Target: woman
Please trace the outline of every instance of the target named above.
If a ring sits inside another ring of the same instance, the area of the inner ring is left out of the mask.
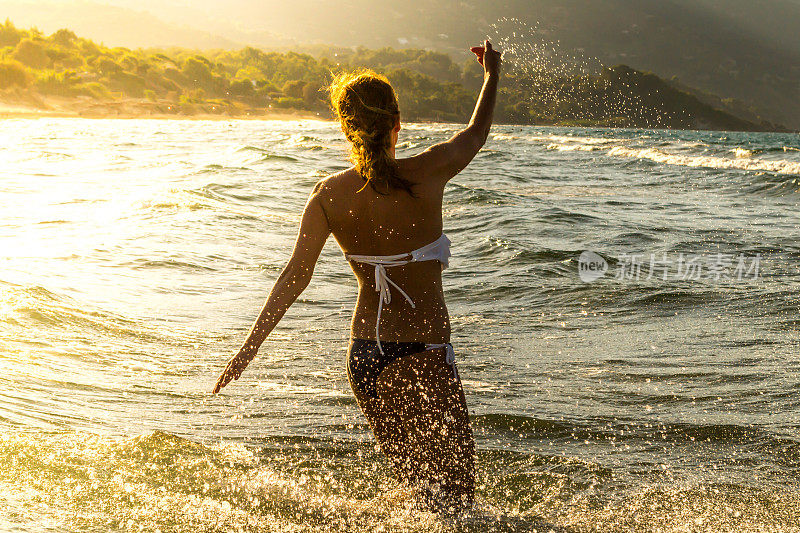
[[[274,286],[243,347],[230,361],[214,387],[214,394],[233,379],[237,379],[289,307],[309,284],[318,255],[332,232],[359,281],[359,296],[353,316],[347,366],[350,384],[382,450],[400,480],[420,488],[427,504],[437,511],[471,504],[474,491],[474,445],[465,398],[455,365],[449,318],[442,291],[441,272],[447,265],[450,242],[442,232],[442,206],[444,185],[467,165],[485,143],[491,126],[499,73],[500,55],[487,40],[484,46],[471,48],[484,70],[484,83],[469,125],[447,141],[434,146],[411,158],[395,159],[395,147],[401,126],[397,98],[387,79],[370,71],[337,76],[330,88],[332,106],[352,147],[351,160],[355,166],[317,182],[306,204],[293,254]]]

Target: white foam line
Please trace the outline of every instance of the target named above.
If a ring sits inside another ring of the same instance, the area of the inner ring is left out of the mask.
[[[645,159],[660,163],[681,166],[726,169],[733,169],[753,171],[764,171],[782,174],[795,174],[800,175],[800,162],[796,162],[784,160],[769,160],[745,158],[732,159],[712,156],[689,156],[670,154],[653,148],[639,149],[634,149],[623,147],[613,147],[606,154],[610,156]]]
[[[552,143],[547,145],[547,150],[554,150],[563,152],[568,151],[584,151],[589,152],[602,150],[606,147],[594,145],[572,144],[564,144]]]
[[[763,171],[781,174],[800,175],[800,162],[787,160],[768,160],[755,158],[753,151],[741,148],[732,148],[735,158],[728,158],[713,156],[671,154],[654,148],[629,148],[625,146],[608,146],[625,141],[618,139],[554,135],[517,136],[506,134],[495,134],[494,138],[498,140],[525,139],[530,141],[547,143],[545,149],[563,152],[591,152],[607,150],[606,155],[613,157],[621,157],[645,159],[664,164],[701,168],[733,169],[751,171]],[[680,147],[687,148],[705,146],[701,143],[685,143]],[[783,147],[785,152],[797,150],[791,147]]]

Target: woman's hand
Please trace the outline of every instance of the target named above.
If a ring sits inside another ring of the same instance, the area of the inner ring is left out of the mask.
[[[227,366],[220,376],[212,393],[217,393],[232,380],[238,379],[241,374],[257,353],[258,348],[250,344],[246,343],[233,358],[231,358]]]
[[[310,196],[303,214],[292,256],[282,271],[271,291],[242,348],[230,361],[216,383],[213,393],[217,393],[232,380],[237,379],[257,353],[258,349],[281,319],[287,310],[309,284],[317,260],[330,233],[326,215],[323,209],[319,196],[324,188],[324,181],[319,181]]]
[[[486,73],[491,73],[498,74],[501,61],[501,52],[494,50],[490,42],[487,39],[483,47],[471,47],[470,50],[476,54],[478,62],[483,66]]]

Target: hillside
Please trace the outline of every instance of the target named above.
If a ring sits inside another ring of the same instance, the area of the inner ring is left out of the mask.
[[[277,110],[291,111],[319,117],[331,117],[323,89],[335,71],[367,66],[386,73],[399,93],[404,120],[439,121],[466,122],[471,112],[483,72],[474,60],[459,66],[445,54],[416,49],[342,50],[319,47],[317,58],[309,54],[268,52],[249,47],[234,51],[219,50],[203,53],[186,49],[147,49],[109,48],[62,29],[48,36],[34,30],[20,30],[8,21],[0,26],[0,101],[54,110],[53,101],[58,101],[58,110],[89,116],[174,115],[218,114],[232,116],[257,116]],[[530,124],[573,124],[642,127],[746,130],[776,129],[772,124],[753,122],[722,111],[652,74],[643,73],[622,65],[603,69],[600,74],[556,75],[547,72],[507,73],[499,92],[496,118],[499,123]]]
[[[800,0],[774,0],[754,2],[750,0],[678,0],[684,4],[688,3],[706,10],[721,21],[726,21],[735,27],[739,28],[742,33],[750,34],[760,40],[762,44],[797,54],[800,53],[800,33],[797,28],[800,23]]]
[[[212,48],[235,49],[247,45],[278,51],[297,50],[298,45],[311,45],[421,48],[448,53],[458,64],[467,57],[466,47],[489,36],[513,43],[511,18],[537,29],[539,35],[608,65],[626,64],[638,70],[654,72],[702,92],[717,95],[727,111],[800,129],[800,31],[800,3],[796,0],[636,0],[498,0],[489,7],[478,0],[379,2],[371,0],[297,0],[289,3],[277,0],[176,0],[168,2],[153,0],[106,0],[65,2],[57,0],[0,0],[0,14],[27,26],[34,25],[49,33],[64,26],[110,46]]]

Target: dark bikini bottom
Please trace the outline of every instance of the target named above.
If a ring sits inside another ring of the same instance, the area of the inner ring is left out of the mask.
[[[444,345],[430,345],[423,342],[399,342],[381,341],[382,355],[375,340],[352,338],[349,346],[347,362],[348,375],[353,386],[361,393],[377,399],[376,383],[378,377],[385,367],[392,362],[405,356],[426,351],[435,347],[444,347]],[[445,343],[449,347],[448,352],[452,354],[452,345]],[[448,363],[453,365],[455,373],[454,363],[448,359]]]

